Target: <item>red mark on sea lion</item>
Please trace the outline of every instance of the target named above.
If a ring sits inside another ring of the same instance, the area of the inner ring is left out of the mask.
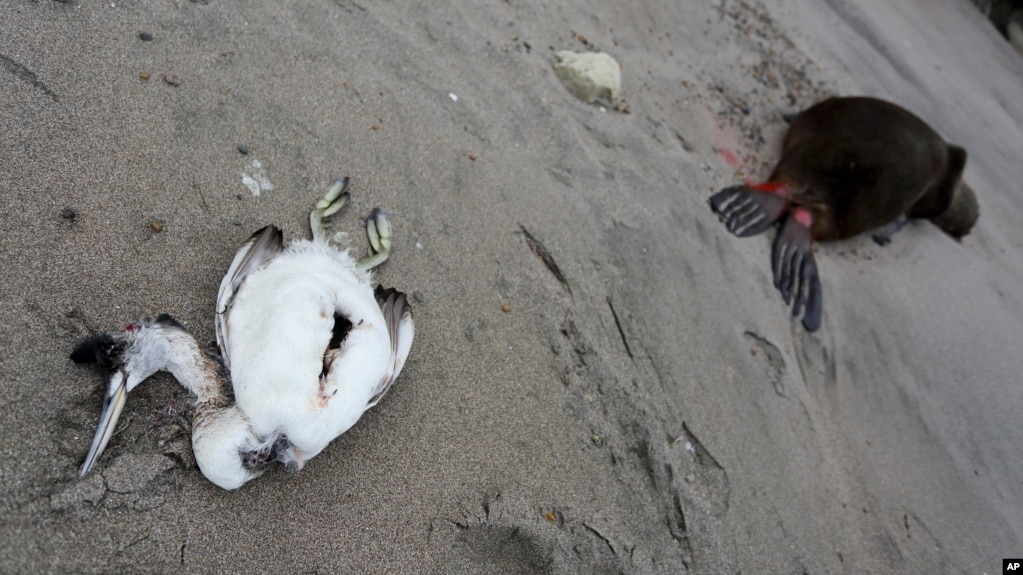
[[[797,208],[793,210],[792,215],[798,224],[808,229],[811,229],[813,218],[811,212],[803,208]]]
[[[784,185],[779,182],[766,182],[758,184],[752,185],[752,187],[760,191],[771,193],[777,193],[781,192],[784,196]]]

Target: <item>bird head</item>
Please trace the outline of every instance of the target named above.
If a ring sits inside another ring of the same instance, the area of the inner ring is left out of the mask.
[[[303,455],[281,434],[273,434],[266,438],[257,437],[244,413],[231,403],[225,390],[226,384],[216,364],[201,351],[192,336],[173,318],[165,314],[130,325],[119,332],[105,332],[81,342],[70,355],[74,362],[95,364],[107,382],[102,413],[88,454],[81,468],[80,476],[87,474],[99,459],[113,434],[126,401],[128,393],[157,371],[168,371],[187,389],[197,397],[195,415],[192,427],[192,445],[197,464],[205,477],[222,488],[232,490],[259,476],[274,462],[284,463],[289,469],[300,469]]]
[[[112,436],[129,392],[146,379],[158,371],[164,370],[173,359],[173,341],[181,335],[191,338],[182,326],[169,315],[163,314],[154,319],[148,319],[127,326],[121,332],[106,332],[92,337],[80,343],[71,354],[71,359],[78,364],[95,364],[107,381],[102,412],[89,452],[79,474],[83,476],[89,472],[104,450]]]

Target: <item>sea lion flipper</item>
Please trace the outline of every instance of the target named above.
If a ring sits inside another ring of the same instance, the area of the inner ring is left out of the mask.
[[[797,318],[802,312],[804,327],[811,332],[816,331],[820,326],[822,315],[822,303],[821,288],[816,266],[811,247],[812,239],[809,227],[802,224],[797,217],[789,216],[786,220],[774,243],[772,251],[772,268],[775,286],[780,291],[785,303],[793,305],[792,316]]]
[[[821,288],[816,268],[815,262],[810,260],[807,269],[812,272],[812,279],[805,281],[808,291],[808,297],[802,322],[805,329],[809,332],[813,332],[818,330],[821,324],[822,318],[822,301]]]
[[[803,260],[800,285],[802,289],[798,293],[793,309],[793,317],[798,317],[802,307],[805,311],[802,322],[807,331],[813,332],[820,328],[822,316],[822,304],[821,289],[815,262],[811,254]]]
[[[887,224],[876,229],[871,236],[874,242],[880,246],[884,246],[891,242],[893,236],[907,224],[908,220],[905,214]]]
[[[725,224],[729,231],[739,237],[753,236],[766,230],[779,220],[788,208],[789,202],[783,194],[772,191],[762,191],[747,185],[727,187],[710,197],[709,202],[712,209]]]

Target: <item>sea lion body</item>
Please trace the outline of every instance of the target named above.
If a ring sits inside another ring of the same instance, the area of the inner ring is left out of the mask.
[[[791,193],[792,205],[807,207],[815,216],[811,236],[815,241],[832,241],[846,239],[883,226],[905,215],[911,218],[933,218],[948,208],[959,185],[966,158],[965,149],[948,143],[926,123],[899,106],[873,98],[856,97],[829,99],[808,109],[793,120],[783,144],[782,156],[769,181],[782,183]]]
[[[795,116],[784,140],[781,158],[765,184],[731,186],[710,197],[710,204],[733,234],[743,237],[759,234],[779,222],[783,224],[772,249],[773,278],[786,303],[793,303],[794,318],[805,309],[803,324],[810,332],[819,328],[822,313],[821,290],[811,247],[813,241],[838,241],[876,229],[875,240],[883,246],[908,218],[928,218],[956,240],[969,233],[978,216],[977,196],[960,181],[967,157],[965,149],[949,143],[917,116],[894,104],[865,96],[828,99]]]

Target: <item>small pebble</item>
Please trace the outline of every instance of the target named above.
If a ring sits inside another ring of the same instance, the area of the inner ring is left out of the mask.
[[[164,74],[163,77],[164,81],[168,84],[175,87],[180,86],[182,82],[181,79],[174,74]]]
[[[237,149],[240,154],[244,155],[248,155],[250,150],[248,146],[247,146],[243,144],[242,145],[238,145]]]
[[[147,72],[143,72],[139,74],[139,78],[143,80],[147,80],[150,78],[150,74]]]
[[[74,220],[77,215],[76,211],[70,207],[65,207],[61,213],[62,218],[69,220]]]
[[[470,153],[469,152],[468,157],[471,161],[476,161],[477,157],[476,154],[472,153]]]
[[[139,38],[143,41],[144,41],[148,42],[153,40],[153,36],[150,33],[146,32],[142,32],[139,34]]]
[[[371,125],[370,129],[374,131],[378,131],[380,129],[379,125],[373,124],[375,125]]]
[[[236,219],[237,220],[232,220],[232,224],[236,226],[241,226],[242,224],[242,222],[241,221]]]
[[[501,309],[504,313],[508,313],[512,310],[510,304],[504,303],[506,304],[502,304]]]
[[[151,230],[155,234],[161,233],[163,231],[164,227],[163,223],[158,220],[154,220],[150,225]]]

